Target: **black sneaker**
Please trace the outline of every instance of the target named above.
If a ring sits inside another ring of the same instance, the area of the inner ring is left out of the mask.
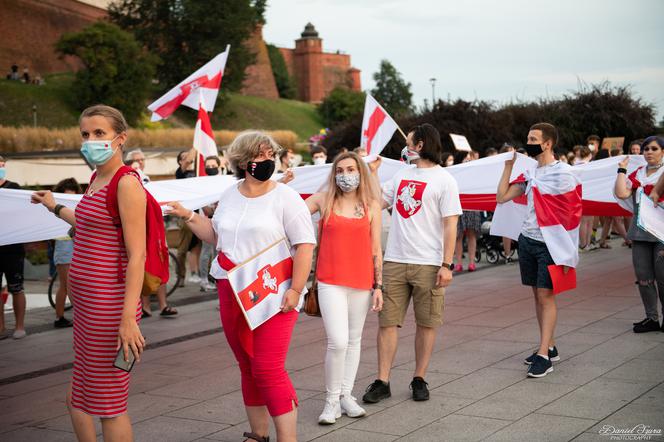
[[[410,389],[412,390],[412,399],[415,401],[424,401],[429,400],[430,396],[428,388],[428,384],[423,378],[419,377],[414,377],[410,385]]]
[[[538,378],[546,376],[549,373],[553,371],[552,362],[549,360],[539,355],[535,355],[533,362],[528,371],[527,375],[530,377]]]
[[[548,356],[550,360],[550,361],[555,362],[559,361],[560,357],[556,346],[554,346],[552,350],[550,348],[548,351]],[[527,357],[524,361],[525,364],[530,365],[532,364],[537,354],[536,350],[531,356]]]
[[[54,321],[54,327],[57,328],[65,328],[72,327],[73,325],[73,321],[67,319],[63,316]]]
[[[379,379],[376,379],[372,384],[368,386],[365,393],[362,398],[363,402],[368,403],[377,403],[382,400],[391,397],[390,383],[386,383]]]
[[[641,323],[636,325],[634,325],[633,329],[634,333],[642,333],[656,331],[660,331],[660,327],[659,322],[648,318]]]
[[[650,318],[646,318],[643,320],[638,322],[634,322],[633,325],[634,326],[638,325],[642,325],[648,321],[649,319]]]

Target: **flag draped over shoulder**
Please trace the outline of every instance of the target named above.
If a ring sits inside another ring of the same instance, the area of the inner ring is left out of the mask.
[[[538,177],[531,177],[528,171],[525,176],[533,193],[533,199],[537,220],[549,252],[556,265],[565,265],[571,267],[576,267],[579,261],[578,252],[579,229],[582,213],[582,187],[581,182],[570,166],[558,168]]]
[[[390,140],[398,127],[396,123],[382,107],[371,95],[367,94],[365,104],[363,120],[361,132],[361,146],[364,147],[369,155],[379,155],[385,146]]]
[[[184,105],[196,110],[199,110],[199,96],[202,96],[209,107],[208,111],[213,111],[216,100],[223,76],[226,62],[230,48],[229,44],[223,53],[219,54],[161,97],[147,107],[152,113],[151,121],[158,121],[169,117],[179,106]]]

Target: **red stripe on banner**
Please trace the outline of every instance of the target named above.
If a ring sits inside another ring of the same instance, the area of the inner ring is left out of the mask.
[[[567,230],[573,230],[579,226],[583,210],[582,199],[582,186],[578,185],[574,190],[560,194],[542,194],[537,187],[532,187],[536,214],[539,226],[542,227],[561,225]]]
[[[214,140],[214,135],[212,130],[208,112],[204,108],[201,104],[199,106],[198,118],[201,123],[201,130],[206,134],[212,139]]]
[[[186,99],[187,95],[179,94],[170,101],[165,103],[154,111],[156,113],[162,117],[162,118],[166,118],[172,114],[182,103]]]
[[[366,144],[367,153],[370,154],[371,152],[371,144],[375,136],[386,117],[385,113],[381,109],[379,106],[376,106],[370,117],[367,128],[364,132],[364,134],[367,138],[367,146]]]
[[[623,208],[618,204],[614,202],[606,202],[583,200],[583,216],[631,216],[634,214]]]
[[[460,194],[460,199],[463,210],[488,211],[491,212],[495,211],[496,205],[496,194],[490,194]],[[527,199],[526,195],[522,195],[512,200],[514,203],[522,205],[527,205]]]

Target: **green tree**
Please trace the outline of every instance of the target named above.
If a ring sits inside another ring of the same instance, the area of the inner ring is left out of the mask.
[[[76,75],[72,90],[77,106],[81,110],[93,104],[103,103],[121,110],[130,124],[134,124],[143,110],[150,91],[150,84],[155,72],[155,58],[144,52],[131,34],[110,23],[100,21],[93,24],[79,32],[64,34],[56,44],[57,51],[62,55],[70,55],[79,58],[84,66]]]
[[[296,89],[294,80],[289,73],[285,61],[281,52],[277,47],[271,44],[266,44],[273,74],[280,98],[292,99],[296,97]]]
[[[322,118],[326,126],[330,126],[342,122],[362,113],[364,107],[365,95],[363,92],[356,92],[340,86],[337,86],[321,103],[317,109],[319,114]]]
[[[371,92],[372,96],[393,116],[404,116],[409,115],[412,111],[412,99],[411,84],[404,81],[401,75],[391,63],[387,60],[381,60],[379,71],[373,74],[373,78],[377,84]]]
[[[111,20],[123,28],[132,31],[137,39],[151,52],[159,56],[162,62],[157,69],[157,75],[163,89],[171,88],[219,53],[224,50],[227,44],[232,45],[223,80],[223,90],[239,90],[245,77],[245,69],[254,62],[256,56],[245,47],[245,42],[250,36],[257,24],[265,22],[263,16],[267,0],[117,0],[109,6],[108,10]]]

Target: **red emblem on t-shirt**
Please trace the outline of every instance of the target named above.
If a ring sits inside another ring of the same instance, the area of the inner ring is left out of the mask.
[[[397,192],[396,208],[403,218],[408,218],[412,216],[421,209],[423,192],[427,185],[427,183],[413,180],[402,180],[399,185]]]

